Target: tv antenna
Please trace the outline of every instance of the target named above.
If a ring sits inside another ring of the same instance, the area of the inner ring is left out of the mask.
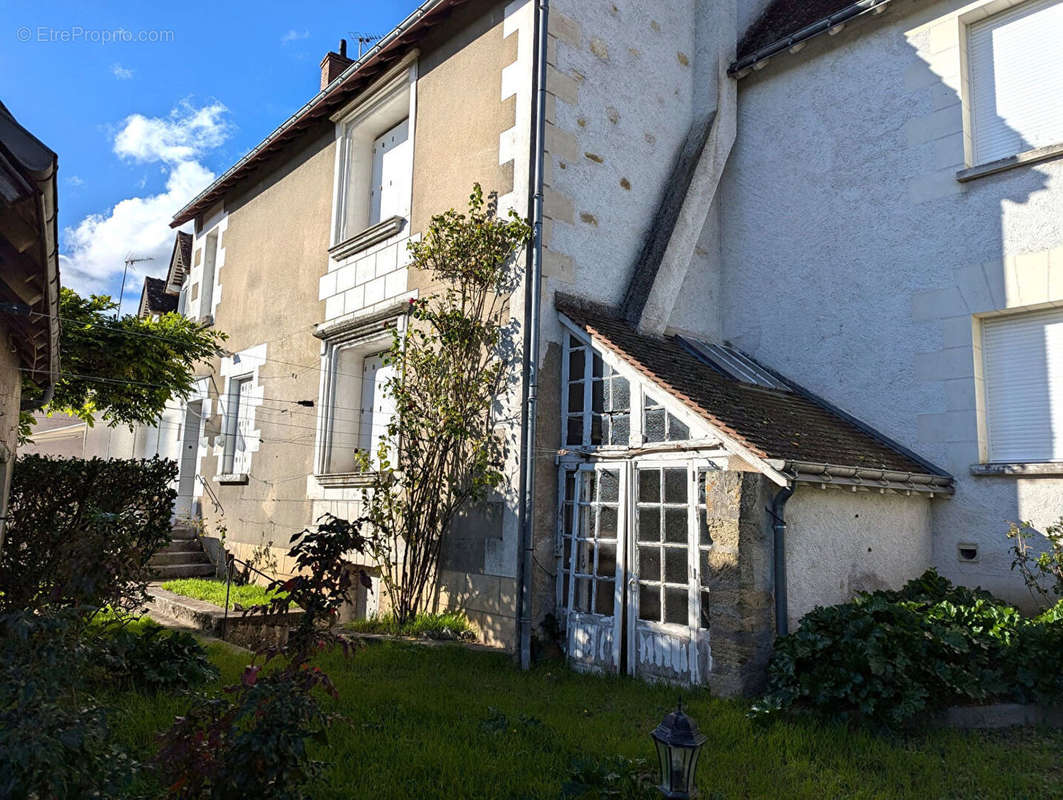
[[[118,305],[115,316],[118,317],[121,312],[121,305],[124,295],[124,289],[129,269],[133,264],[156,260],[152,257],[139,257],[131,252],[125,257],[123,277]]]
[[[350,37],[358,42],[358,59],[361,59],[364,47],[380,40],[383,36],[374,34],[351,32]]]

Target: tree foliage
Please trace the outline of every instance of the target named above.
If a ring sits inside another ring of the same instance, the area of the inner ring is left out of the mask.
[[[155,458],[150,460],[60,459],[28,454],[19,458],[13,471],[9,509],[10,521],[0,559],[0,610],[73,608],[132,607],[142,603],[151,573],[147,563],[154,553],[171,540],[170,515],[175,492],[171,485],[177,473],[176,462]]]
[[[396,334],[384,361],[397,367],[384,388],[397,409],[376,454],[362,454],[362,468],[375,470],[371,490],[367,493],[366,514],[376,532],[374,553],[399,626],[424,608],[437,574],[443,539],[456,515],[470,504],[483,500],[503,480],[504,445],[495,428],[494,412],[512,377],[515,325],[510,319],[509,301],[516,284],[514,265],[517,250],[529,239],[530,227],[513,211],[505,218],[497,216],[477,183],[469,199],[467,215],[451,210],[433,217],[422,241],[410,243],[411,268],[429,273],[442,287],[435,295],[411,301],[409,325],[403,335]]]
[[[1030,593],[1044,601],[1049,600],[1051,593],[1063,599],[1063,517],[1050,525],[1040,534],[1029,521],[1011,525],[1007,535],[1013,542],[1011,549],[1013,556],[1012,569],[1018,569]],[[1039,547],[1035,542],[1036,538],[1042,538],[1044,543]]]
[[[110,296],[96,295],[84,298],[68,288],[61,288],[59,301],[61,370],[48,411],[73,414],[91,424],[100,418],[109,426],[155,423],[172,398],[187,398],[194,386],[194,368],[196,363],[219,354],[225,334],[176,314],[165,314],[154,320],[131,314],[116,316],[117,303]],[[33,384],[25,384],[25,392],[30,398],[41,393]]]

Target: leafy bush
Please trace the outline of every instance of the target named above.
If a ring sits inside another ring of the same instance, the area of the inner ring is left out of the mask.
[[[88,663],[88,650],[81,641],[82,625],[80,614],[66,609],[48,617],[21,611],[0,616],[0,798],[111,798],[121,795],[139,769],[135,761],[109,738],[107,713],[83,693],[80,683]]]
[[[276,671],[260,675],[262,667],[254,664],[246,669],[240,684],[226,688],[226,697],[201,696],[164,736],[157,765],[168,776],[170,797],[192,800],[255,796],[302,798],[302,787],[319,773],[322,765],[310,759],[306,746],[308,739],[327,741],[327,716],[319,707],[314,693],[317,688],[335,696],[335,689],[328,676],[308,663],[312,656],[335,644],[347,649],[348,643],[330,630],[340,608],[349,598],[352,579],[347,553],[364,553],[369,543],[360,533],[360,525],[325,514],[315,529],[302,531],[290,539],[297,576],[267,586],[272,595],[269,604],[248,609],[245,613],[262,616],[268,625],[271,617],[284,616],[295,604],[305,612],[282,648],[265,651],[266,663],[277,657],[286,662]]]
[[[94,610],[106,606],[129,608],[144,602],[146,585],[151,578],[148,559],[170,540],[170,515],[175,493],[171,486],[177,471],[176,462],[155,458],[148,460],[60,459],[33,455],[19,457],[13,472],[9,508],[10,522],[0,559],[0,610],[87,607]]]
[[[453,611],[441,613],[419,613],[400,626],[394,615],[375,615],[365,619],[352,621],[349,626],[354,631],[366,633],[413,636],[447,640],[474,640],[476,636],[474,629],[465,615],[460,612]]]
[[[932,569],[900,590],[862,593],[849,603],[815,609],[803,618],[797,632],[778,640],[769,668],[768,694],[754,711],[806,710],[845,720],[864,720],[891,727],[902,725],[922,714],[952,705],[1001,701],[1049,701],[1063,697],[1063,681],[1051,653],[1063,646],[1063,621],[1025,618],[1015,608],[981,590],[956,587]]]
[[[216,678],[219,672],[210,662],[204,649],[193,635],[184,632],[168,631],[157,625],[134,628],[119,624],[103,630],[93,641],[92,663],[98,671],[102,671],[108,683],[122,681],[141,689],[156,690],[197,686]]]

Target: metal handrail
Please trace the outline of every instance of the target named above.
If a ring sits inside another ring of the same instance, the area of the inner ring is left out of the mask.
[[[226,551],[226,593],[223,620],[227,634],[227,623],[229,612],[230,591],[232,579],[233,568],[236,563],[242,564],[249,570],[272,582],[276,580],[276,578],[260,571],[249,563],[241,559]]]
[[[197,473],[195,476],[199,481],[203,487],[214,508],[215,512],[224,515],[224,510],[220,501],[216,494],[201,474]]]

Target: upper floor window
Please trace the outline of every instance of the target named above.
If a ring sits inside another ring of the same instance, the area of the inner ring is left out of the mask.
[[[985,319],[982,324],[982,366],[986,455],[990,462],[1036,462],[1063,461],[1063,308]]]
[[[250,402],[253,383],[251,374],[230,379],[227,403],[224,416],[222,473],[227,475],[236,474],[246,474],[249,470],[248,434],[250,429]]]
[[[970,104],[971,164],[978,165],[1046,146],[1063,144],[1063,104],[1059,99],[1063,94],[1063,62],[1058,53],[1063,37],[1063,0],[1033,0],[969,25],[967,29],[967,64]]]
[[[206,238],[200,292],[199,318],[202,319],[211,316],[213,308],[213,299],[217,258],[219,242],[219,231],[214,229]]]
[[[334,240],[338,246],[368,229],[392,219],[409,219],[411,204],[413,148],[413,115],[416,74],[414,68],[408,68],[391,78],[350,110],[344,112],[338,124],[339,149]]]

